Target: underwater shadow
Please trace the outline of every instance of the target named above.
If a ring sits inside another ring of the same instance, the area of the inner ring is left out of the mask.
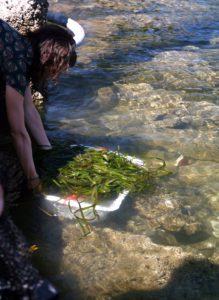
[[[54,284],[59,291],[62,284],[60,266],[63,253],[63,246],[62,231],[63,225],[58,218],[50,216],[45,212],[41,209],[40,198],[30,197],[27,196],[24,202],[19,204],[19,205],[11,210],[11,214],[13,219],[15,223],[18,227],[23,233],[27,241],[30,246],[35,248],[32,253],[32,260],[33,264],[38,270],[41,276],[47,279]]]
[[[170,280],[165,287],[160,289],[147,291],[145,290],[130,290],[129,292],[110,298],[113,300],[219,300],[219,290],[218,286],[219,278],[219,266],[213,263],[206,259],[202,259],[198,260],[194,259],[188,259],[177,269],[173,273]]]
[[[77,277],[73,274],[66,274],[61,271],[61,266],[63,255],[64,241],[62,237],[63,229],[69,220],[67,220],[58,218],[55,214],[54,207],[49,202],[44,199],[43,195],[34,195],[30,194],[25,189],[20,200],[10,208],[10,213],[15,223],[23,233],[30,247],[32,254],[32,261],[34,266],[38,269],[41,276],[47,279],[54,284],[54,285],[60,293],[60,297],[57,299],[64,299],[65,292],[68,288],[65,279],[69,277],[77,288],[78,284]],[[43,154],[39,152],[36,156],[36,164],[38,168],[38,172],[43,180],[43,176],[51,176],[52,179],[58,171],[58,168],[67,163],[69,158],[78,154],[78,151],[70,151],[63,153],[63,157],[54,162],[53,163],[53,158],[60,155],[60,151]],[[72,294],[71,299],[75,299]]]
[[[31,197],[33,198],[25,199],[25,202],[12,209],[11,214],[15,223],[23,233],[27,241],[30,246],[37,246],[36,251],[33,251],[32,256],[32,262],[34,266],[39,272],[42,277],[47,279],[57,288],[59,295],[57,300],[62,300],[66,299],[77,300],[77,294],[80,293],[78,280],[76,275],[66,272],[62,272],[61,266],[63,255],[63,249],[65,245],[62,236],[63,229],[67,221],[63,220],[62,221],[57,217],[48,216],[47,212],[42,210],[43,205],[41,205],[41,201],[46,201],[42,199]],[[75,295],[68,291],[70,282],[74,287]]]

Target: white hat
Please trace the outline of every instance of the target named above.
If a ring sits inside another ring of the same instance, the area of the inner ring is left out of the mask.
[[[73,33],[75,42],[77,46],[81,43],[85,36],[85,32],[83,28],[79,23],[72,19],[65,16],[64,14],[60,13],[52,12],[48,12],[47,16],[47,20],[50,22],[55,23],[59,25],[63,26],[67,28]]]

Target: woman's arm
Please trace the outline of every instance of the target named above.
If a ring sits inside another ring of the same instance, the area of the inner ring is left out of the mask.
[[[32,147],[30,138],[25,126],[24,111],[24,99],[15,89],[8,85],[6,85],[6,102],[7,114],[10,127],[10,130],[14,143],[17,154],[24,172],[27,178],[34,178],[38,176],[34,163],[32,153]]]
[[[43,126],[41,118],[38,111],[33,103],[30,87],[29,86],[26,90],[24,97],[24,115],[26,124],[28,129],[38,145],[43,149],[48,150],[52,148],[52,147],[48,139]]]

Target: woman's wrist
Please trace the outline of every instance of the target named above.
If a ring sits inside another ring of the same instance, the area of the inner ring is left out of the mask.
[[[33,190],[38,189],[36,190],[41,190],[41,181],[39,176],[37,175],[38,176],[28,177],[27,180],[27,185],[29,190]]]

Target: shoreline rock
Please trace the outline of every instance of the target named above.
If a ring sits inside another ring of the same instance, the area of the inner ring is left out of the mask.
[[[24,34],[28,30],[32,30],[36,29],[40,26],[46,22],[46,18],[48,9],[48,4],[47,0],[30,0],[32,1],[24,0],[20,0],[19,2],[15,0],[2,0],[1,6],[0,17],[7,22],[13,27],[17,29],[20,33]]]

